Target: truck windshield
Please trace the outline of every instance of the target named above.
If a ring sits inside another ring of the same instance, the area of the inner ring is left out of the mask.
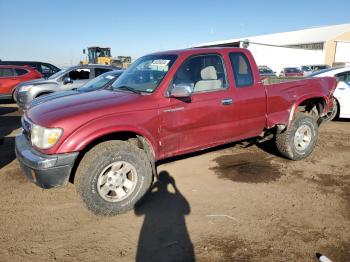
[[[177,57],[176,55],[148,55],[138,59],[118,78],[112,85],[113,90],[134,90],[138,92],[146,93],[150,93],[154,92],[171,67],[174,63]]]

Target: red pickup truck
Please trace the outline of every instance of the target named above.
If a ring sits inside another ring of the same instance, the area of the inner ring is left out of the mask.
[[[23,134],[16,137],[16,154],[24,172],[31,181],[44,188],[63,186],[69,181],[74,182],[78,192],[88,208],[97,215],[114,215],[130,209],[148,190],[156,173],[155,164],[158,160],[231,142],[252,138],[259,140],[274,139],[277,148],[282,155],[295,161],[307,157],[313,150],[317,141],[318,127],[332,106],[332,98],[336,83],[335,78],[323,78],[307,79],[268,85],[261,82],[258,69],[250,52],[246,49],[234,48],[201,48],[161,52],[144,56],[135,61],[108,89],[55,99],[29,109],[22,118]]]

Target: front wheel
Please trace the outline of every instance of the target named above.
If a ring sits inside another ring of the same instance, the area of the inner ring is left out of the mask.
[[[312,117],[305,114],[300,114],[295,117],[292,121],[289,127],[283,132],[276,135],[276,146],[279,152],[284,156],[292,160],[299,160],[303,159],[307,157],[311,154],[314,149],[316,145],[318,134],[318,126],[316,120]]]
[[[79,164],[74,182],[78,192],[89,210],[98,215],[115,215],[126,211],[134,207],[137,201],[146,193],[150,186],[152,181],[152,168],[145,152],[130,143],[123,141],[108,141],[100,144],[91,149],[83,158]]]

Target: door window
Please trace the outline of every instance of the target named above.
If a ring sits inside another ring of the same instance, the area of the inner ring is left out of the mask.
[[[53,71],[52,68],[44,64],[39,65],[41,66],[41,72],[44,74],[51,74],[55,73],[54,69]]]
[[[350,81],[350,71],[345,72],[341,73],[340,73],[336,75],[335,76],[340,80],[338,81],[343,81],[349,83]]]
[[[90,77],[90,69],[75,69],[77,70],[73,70],[68,73],[68,77],[69,76],[71,80],[82,80],[89,79]]]
[[[12,68],[0,68],[0,77],[12,77],[14,76],[14,72],[13,72]]]
[[[230,59],[233,70],[235,82],[237,88],[247,87],[253,85],[253,76],[249,61],[248,60],[246,56],[242,53],[230,53]]]
[[[29,72],[27,70],[18,68],[13,69],[15,70],[17,76],[21,76],[26,74]]]
[[[222,59],[220,55],[212,54],[207,55],[201,55],[192,57],[185,61],[178,70],[175,75],[173,81],[173,85],[185,84],[190,85],[194,93],[199,92],[205,92],[223,89],[227,87],[227,81],[226,74]]]

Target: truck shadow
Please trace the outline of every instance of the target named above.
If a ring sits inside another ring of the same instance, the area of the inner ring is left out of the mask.
[[[13,136],[9,137],[10,134],[21,126],[21,114],[17,108],[13,107],[0,107],[0,169],[10,163],[16,158],[14,150],[15,144],[15,139]]]
[[[235,142],[225,144],[195,152],[189,153],[182,155],[167,158],[159,160],[156,164],[157,166],[168,163],[180,160],[182,160],[196,156],[199,156],[208,153],[226,149],[232,149],[238,146],[239,147],[247,148],[255,145],[257,147],[261,150],[269,154],[282,158],[284,158],[278,151],[274,143],[274,140],[272,139],[268,141],[261,143],[253,142],[253,139],[249,140],[246,140]],[[245,142],[249,144],[245,146],[241,144]]]
[[[195,261],[193,246],[186,226],[185,215],[190,214],[190,206],[188,202],[176,186],[174,178],[170,176],[168,172],[163,171],[158,174],[158,180],[154,183],[149,192],[142,201],[137,204],[134,211],[137,216],[144,216],[144,222],[140,233],[136,257],[136,261]]]
[[[16,157],[14,149],[15,145],[15,138],[13,137],[8,137],[0,139],[0,169],[1,169],[13,161]]]
[[[273,139],[272,139],[262,143],[256,143],[256,146],[263,151],[267,153],[275,156],[281,158],[285,159],[279,152],[275,144],[275,140]]]

